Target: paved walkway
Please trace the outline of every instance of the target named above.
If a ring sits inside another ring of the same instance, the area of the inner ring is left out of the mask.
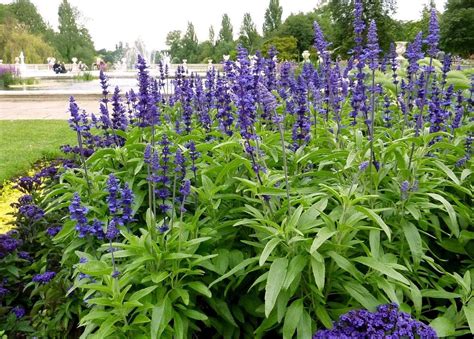
[[[65,120],[69,118],[68,105],[69,98],[66,96],[63,98],[48,98],[48,100],[34,99],[33,98],[25,100],[22,99],[0,98],[0,120],[22,120],[45,119],[63,119]],[[86,98],[82,99],[77,97],[77,103],[81,109],[85,109],[89,113],[97,113],[99,110],[99,106],[98,99]]]

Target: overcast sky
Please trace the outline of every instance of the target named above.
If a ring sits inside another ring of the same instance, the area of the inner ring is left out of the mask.
[[[166,48],[165,41],[167,33],[172,30],[178,30],[185,31],[189,20],[194,24],[199,41],[207,40],[210,25],[213,25],[217,36],[222,16],[225,12],[230,16],[234,29],[234,35],[238,34],[244,13],[249,11],[258,29],[261,33],[265,10],[268,6],[269,0],[238,0],[234,1],[214,0],[169,0],[165,1],[153,0],[68,0],[72,5],[78,8],[82,15],[82,20],[92,36],[96,48],[114,49],[115,44],[120,41],[127,42],[132,42],[139,38],[145,42],[148,50]],[[414,20],[420,17],[422,6],[430,0],[398,0],[398,10],[395,18],[405,20]],[[279,0],[283,10],[283,20],[292,13],[307,12],[313,9],[317,4],[318,0]],[[45,20],[51,24],[53,28],[57,29],[57,12],[60,0],[32,0]],[[443,11],[446,0],[435,0],[438,10]],[[13,2],[8,0],[0,0],[0,4]]]

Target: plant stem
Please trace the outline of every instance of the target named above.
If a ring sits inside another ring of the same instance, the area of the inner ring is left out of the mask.
[[[83,151],[83,146],[82,139],[80,131],[77,131],[77,135],[79,147],[80,156],[84,169],[85,177],[88,189],[88,195],[90,199],[91,193],[91,186],[90,181],[88,175],[87,167],[86,165],[84,156]]]

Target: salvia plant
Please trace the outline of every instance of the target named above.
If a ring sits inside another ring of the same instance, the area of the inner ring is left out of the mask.
[[[179,67],[171,84],[166,81],[168,70],[161,66],[159,78],[151,77],[145,58],[137,57],[138,88],[122,94],[118,88],[110,91],[106,74],[99,75],[102,94],[99,116],[89,116],[72,97],[70,101],[71,124],[79,143],[62,147],[72,157],[66,165],[18,180],[17,186],[24,194],[17,203],[16,229],[0,238],[2,280],[0,286],[0,330],[46,337],[69,335],[85,338],[261,338],[265,337],[302,338],[378,338],[463,336],[474,332],[473,266],[474,246],[472,191],[473,70],[451,70],[450,57],[437,61],[439,33],[435,12],[430,18],[430,30],[424,40],[421,32],[408,46],[404,61],[397,58],[393,47],[385,57],[378,45],[376,22],[364,23],[362,1],[355,1],[354,26],[355,46],[347,61],[334,60],[320,27],[315,23],[315,45],[320,57],[316,64],[277,63],[278,52],[271,48],[268,59],[259,54],[251,58],[246,50],[239,46],[236,61],[225,60],[222,74],[212,69],[202,78]]]

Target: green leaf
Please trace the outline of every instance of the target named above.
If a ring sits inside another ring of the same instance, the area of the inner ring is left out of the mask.
[[[311,257],[311,265],[313,274],[316,284],[316,285],[321,292],[324,289],[325,281],[325,264],[324,259],[319,253],[315,252]]]
[[[415,204],[410,204],[412,205],[406,205],[405,207],[410,213],[414,218],[416,220],[420,220],[421,216],[421,214],[418,208]]]
[[[350,282],[346,282],[343,286],[349,294],[363,306],[370,311],[374,312],[377,306],[381,304],[369,291],[360,284]]]
[[[303,299],[297,299],[291,304],[287,310],[285,317],[283,328],[283,338],[286,339],[286,338],[291,339],[295,331],[299,321],[301,319],[303,312]]]
[[[259,264],[261,267],[264,264],[270,255],[271,253],[275,248],[281,241],[281,239],[277,238],[272,238],[266,245],[260,257]]]
[[[420,262],[423,255],[422,240],[420,235],[416,226],[411,223],[406,221],[407,220],[402,219],[401,224],[403,229],[404,235],[408,243],[411,252],[415,267],[418,267]]]
[[[278,295],[283,285],[284,278],[282,279],[287,273],[288,260],[285,258],[279,258],[274,261],[270,267],[269,273],[266,284],[265,291],[265,314],[267,318],[268,318],[275,305]]]
[[[120,319],[112,315],[108,318],[108,319],[101,323],[98,333],[97,331],[94,336],[98,338],[104,338],[108,336],[114,332],[114,324],[120,320]]]
[[[148,323],[152,320],[146,316],[142,314],[138,314],[135,318],[132,324],[141,324]]]
[[[179,313],[175,311],[173,314],[173,328],[175,336],[173,336],[177,339],[185,339],[185,330],[183,321],[180,314]]]
[[[474,302],[472,299],[468,305],[464,305],[463,310],[464,313],[467,321],[468,322],[471,333],[474,333]]]
[[[156,220],[153,211],[152,212],[151,208],[148,208],[146,212],[146,222],[148,229],[154,229],[156,226]]]
[[[303,206],[300,205],[293,213],[291,216],[291,217],[288,222],[287,227],[290,230],[294,229],[298,223],[298,222],[303,211]]]
[[[129,300],[132,301],[137,301],[149,294],[153,291],[159,286],[155,285],[153,286],[152,286],[145,288],[133,293],[130,297]]]
[[[460,185],[460,181],[459,180],[453,171],[441,162],[438,160],[436,160],[432,162],[443,171],[456,185]]]
[[[390,229],[385,223],[379,215],[378,215],[373,211],[362,206],[355,206],[355,209],[364,214],[370,219],[375,222],[380,226],[387,236],[390,242],[391,238],[391,233]]]
[[[212,297],[212,293],[211,292],[204,283],[196,281],[186,284],[188,286],[195,291],[210,298]]]
[[[421,293],[423,297],[442,299],[451,299],[460,298],[461,296],[460,294],[456,293],[448,292],[443,290],[439,290],[429,289],[427,290],[422,290]]]
[[[325,306],[320,304],[317,304],[316,307],[316,311],[317,319],[327,328],[331,328],[333,325],[333,323],[329,315]]]
[[[78,265],[78,270],[82,273],[93,276],[108,275],[112,274],[112,267],[109,267],[106,263],[99,261],[95,260],[97,261],[90,261],[86,263]]]
[[[449,224],[448,225],[452,233],[457,237],[459,237],[459,227],[457,221],[456,214],[453,207],[445,198],[438,194],[434,193],[427,193],[427,196],[428,195],[434,199],[442,203],[449,216],[451,223]]]
[[[363,277],[362,273],[358,271],[356,267],[348,260],[344,257],[333,251],[329,251],[327,254],[334,260],[339,267],[349,273],[355,278],[360,281],[362,281]]]
[[[295,279],[302,271],[305,267],[307,263],[307,258],[302,255],[298,255],[291,259],[288,269],[284,282],[283,287],[284,289],[288,289],[291,284]]]
[[[433,320],[430,324],[430,325],[436,332],[439,338],[449,336],[454,335],[455,331],[455,325],[452,320],[442,316]]]
[[[313,242],[310,249],[310,253],[313,254],[324,242],[330,238],[335,234],[336,234],[336,231],[332,231],[327,227],[323,227],[318,231],[317,235],[313,241]]]
[[[313,334],[312,327],[312,320],[309,314],[304,310],[302,316],[299,321],[297,327],[297,338],[300,339],[304,339],[311,338]]]
[[[401,274],[394,269],[389,266],[385,263],[382,263],[371,257],[359,257],[354,259],[354,261],[356,261],[373,269],[383,274],[407,285],[410,285],[410,282]]]
[[[151,339],[161,338],[161,334],[164,330],[167,324],[165,320],[169,315],[166,314],[172,311],[170,306],[168,296],[166,296],[159,302],[158,306],[154,306],[152,310],[152,320],[150,329],[151,331]]]
[[[212,282],[209,286],[209,288],[210,288],[217,283],[221,281],[226,279],[237,272],[243,269],[249,265],[257,261],[258,259],[254,257],[246,259],[239,264],[237,265],[228,272]]]
[[[185,309],[187,310],[183,310],[184,315],[185,315],[189,318],[196,320],[199,320],[204,321],[208,319],[207,315],[204,314],[204,313],[191,309]]]

